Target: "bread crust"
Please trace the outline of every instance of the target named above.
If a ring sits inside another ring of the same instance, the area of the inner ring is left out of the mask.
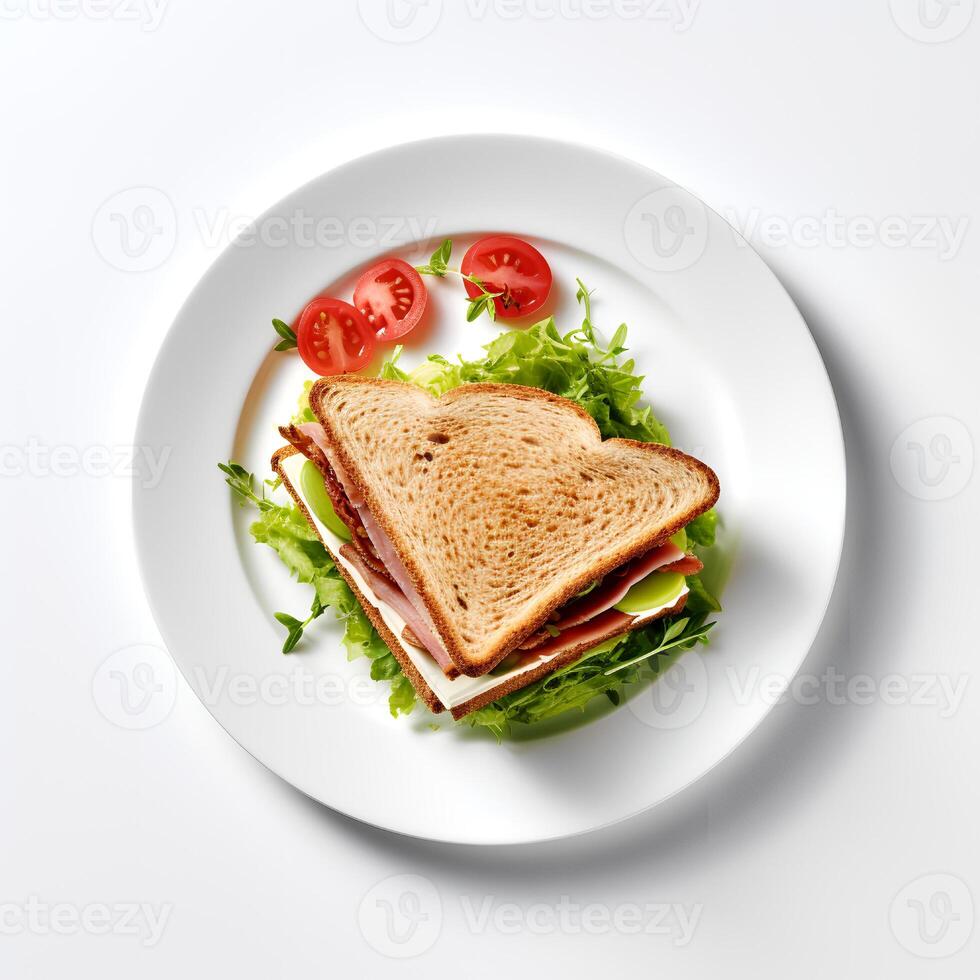
[[[424,603],[451,660],[464,675],[476,677],[485,675],[530,636],[547,624],[552,613],[576,596],[583,588],[629,561],[664,543],[667,539],[715,504],[720,494],[719,480],[713,470],[704,463],[672,447],[623,439],[603,440],[596,421],[576,403],[538,388],[489,382],[463,384],[436,398],[423,389],[404,382],[350,375],[320,378],[312,387],[309,398],[311,408],[323,428],[332,451],[336,453],[346,473],[365,500],[373,516],[395,547],[417,593]],[[495,393],[527,401],[546,401],[574,414],[588,423],[594,434],[597,447],[610,443],[619,443],[649,454],[672,458],[700,472],[708,486],[708,493],[703,499],[680,514],[665,529],[641,539],[632,546],[612,551],[567,584],[556,596],[537,610],[536,614],[511,627],[483,658],[475,660],[459,645],[449,617],[434,600],[422,571],[412,554],[403,554],[396,544],[397,532],[378,500],[372,487],[363,480],[356,463],[347,451],[322,401],[325,392],[345,387],[365,387],[409,389],[424,396],[433,404],[446,405],[464,399]]]

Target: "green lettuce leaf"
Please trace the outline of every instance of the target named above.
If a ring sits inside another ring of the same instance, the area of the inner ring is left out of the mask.
[[[707,589],[699,575],[689,576],[686,580],[690,593],[684,610],[692,613],[701,613],[720,612],[722,608],[717,598]]]
[[[382,368],[381,377],[415,383],[437,396],[462,384],[478,382],[498,382],[541,388],[576,402],[595,419],[604,438],[619,437],[670,445],[669,433],[650,408],[640,406],[642,376],[634,373],[635,363],[630,359],[619,364],[618,355],[624,351],[625,329],[618,331],[619,345],[602,347],[588,318],[581,328],[561,336],[552,317],[524,330],[506,331],[485,347],[486,357],[469,361],[461,359],[455,364],[435,354],[412,371],[401,370],[397,365],[399,351]]]
[[[508,695],[464,718],[470,725],[488,728],[500,737],[512,723],[535,724],[573,710],[582,711],[596,696],[605,694],[613,704],[619,704],[630,685],[653,680],[682,652],[707,641],[707,635],[714,623],[705,624],[703,615],[695,617],[681,616],[658,620],[647,627],[597,646],[573,663],[520,690]]]
[[[309,395],[314,382],[311,379],[304,382],[303,390],[298,400],[297,412],[291,419],[291,424],[297,425],[316,422],[317,420],[310,406],[309,399]]]
[[[402,676],[397,663],[338,570],[332,558],[298,508],[292,504],[279,504],[266,497],[265,486],[276,486],[274,480],[264,484],[261,495],[255,493],[256,479],[236,463],[220,464],[228,483],[238,495],[243,506],[251,504],[258,509],[258,517],[250,526],[250,533],[256,542],[270,546],[300,583],[313,585],[314,591],[310,616],[304,621],[285,613],[276,613],[274,618],[288,630],[282,652],[290,653],[297,647],[305,628],[328,608],[344,623],[345,630],[342,641],[350,660],[364,655],[372,660],[372,677],[376,661],[387,658],[394,663],[396,669],[382,679],[392,680]],[[392,694],[402,706],[405,699],[403,683],[392,688]]]
[[[712,508],[690,522],[686,528],[688,540],[693,546],[708,547],[714,546],[718,521],[718,513]]]

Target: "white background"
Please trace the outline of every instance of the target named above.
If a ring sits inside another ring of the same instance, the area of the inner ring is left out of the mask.
[[[0,713],[4,747],[0,889],[0,974],[13,977],[331,976],[534,973],[768,976],[975,976],[980,956],[971,897],[980,894],[976,605],[977,480],[970,480],[980,411],[977,389],[980,23],[969,0],[950,7],[908,0],[818,4],[553,0],[394,5],[409,26],[393,27],[379,3],[150,0],[1,0],[3,358],[0,403],[4,570]],[[481,850],[430,845],[371,830],[309,802],[245,755],[179,681],[158,725],[142,731],[112,709],[106,690],[110,654],[160,640],[141,591],[131,539],[128,477],[85,449],[127,450],[149,366],[180,303],[233,233],[223,222],[256,215],[301,182],[366,151],[420,136],[469,131],[532,132],[586,142],[631,156],[680,182],[736,223],[776,271],[809,321],[836,389],[848,444],[849,520],[841,578],[828,620],[803,670],[818,682],[778,709],[737,753],[695,787],[647,816],[581,839],[528,848]],[[146,272],[126,271],[106,243],[103,203],[131,187],[157,188],[173,209]],[[130,903],[164,916],[158,937],[141,908],[126,922]]]

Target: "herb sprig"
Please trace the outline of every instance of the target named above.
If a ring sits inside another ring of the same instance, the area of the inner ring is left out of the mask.
[[[324,608],[318,596],[314,595],[310,614],[306,620],[302,622],[290,615],[282,612],[276,612],[274,616],[276,620],[286,627],[288,633],[282,648],[282,653],[287,654],[292,653],[302,637],[305,629],[312,622],[324,613]]]
[[[254,488],[256,478],[242,466],[230,460],[228,463],[219,463],[218,468],[226,474],[225,481],[240,498],[239,505],[243,506],[250,501],[262,512],[268,511],[279,506],[266,497],[266,486],[272,490],[277,489],[281,482],[278,478],[262,481],[261,488],[261,496],[257,495]]]
[[[427,264],[416,266],[416,271],[421,274],[444,278],[451,273],[459,276],[463,280],[477,287],[480,291],[479,295],[467,298],[468,307],[466,315],[467,322],[473,322],[485,311],[492,321],[496,321],[496,306],[494,300],[504,294],[500,292],[490,292],[483,282],[475,277],[462,273],[460,269],[448,265],[452,255],[453,243],[451,239],[445,239],[435,251]]]
[[[687,629],[692,621],[689,617],[673,620],[665,632],[662,640],[655,648],[622,663],[618,663],[603,672],[606,677],[616,673],[636,666],[654,656],[660,655],[668,650],[678,646],[693,646],[694,642],[707,643],[707,635],[717,623],[713,622]]]
[[[298,345],[296,333],[289,325],[280,319],[273,318],[272,325],[276,332],[282,339],[274,349],[277,351],[284,351],[296,348]]]

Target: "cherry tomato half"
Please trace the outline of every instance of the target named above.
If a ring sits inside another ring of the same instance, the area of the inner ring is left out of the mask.
[[[497,315],[504,319],[530,314],[541,307],[549,295],[553,279],[550,267],[539,251],[523,240],[508,236],[494,236],[477,241],[466,253],[461,264],[461,272],[482,282],[487,291],[502,294],[494,300]],[[481,295],[480,287],[464,279],[466,291],[471,298]]]
[[[380,341],[394,340],[407,334],[419,323],[426,306],[428,294],[421,277],[412,266],[399,259],[388,259],[377,264],[366,271],[357,282],[353,299],[354,305],[366,318],[375,331]]]
[[[308,367],[319,375],[335,375],[359,370],[370,362],[376,347],[375,333],[364,316],[349,304],[331,297],[321,296],[309,303],[300,316],[296,330],[299,353]]]

